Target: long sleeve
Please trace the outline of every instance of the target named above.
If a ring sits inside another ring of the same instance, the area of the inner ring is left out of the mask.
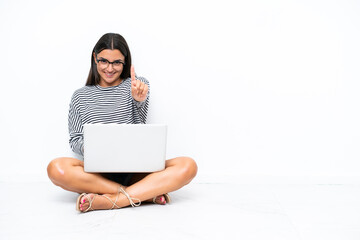
[[[83,145],[84,145],[83,136],[83,125],[80,117],[80,113],[78,109],[78,101],[79,101],[77,93],[75,92],[72,97],[69,108],[68,121],[68,125],[69,133],[70,137],[69,142],[72,151],[82,156],[83,156],[84,152]]]

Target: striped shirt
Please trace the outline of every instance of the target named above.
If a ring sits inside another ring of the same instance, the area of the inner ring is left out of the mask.
[[[68,123],[68,127],[70,136],[69,143],[72,151],[83,156],[84,152],[83,145],[84,145],[83,136],[83,125],[87,123],[95,123],[140,124],[145,124],[146,120],[149,102],[149,91],[146,98],[143,102],[139,102],[133,99],[131,92],[131,78],[127,78],[118,85],[109,87],[102,87],[98,85],[85,86],[75,91],[72,96],[69,108]],[[149,85],[149,81],[142,77],[138,77],[139,80]]]

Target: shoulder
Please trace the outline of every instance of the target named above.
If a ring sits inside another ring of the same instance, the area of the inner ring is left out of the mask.
[[[72,102],[78,102],[80,99],[81,98],[90,94],[95,91],[95,86],[91,85],[87,86],[85,86],[78,89],[74,91],[74,92],[71,99]]]
[[[142,76],[136,76],[136,78],[145,83],[149,85],[149,83],[148,79]],[[124,81],[124,83],[129,84],[131,84],[131,78],[129,77],[128,79],[127,77]]]
[[[92,85],[87,85],[89,86],[84,86],[74,91],[73,95],[77,95],[88,94],[89,92],[93,92],[95,90],[96,86]]]
[[[147,84],[149,84],[149,82],[145,77],[141,76],[136,76],[136,78]]]

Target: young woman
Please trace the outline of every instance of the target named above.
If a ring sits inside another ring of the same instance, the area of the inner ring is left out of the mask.
[[[72,150],[79,157],[63,157],[52,160],[49,164],[47,169],[50,180],[56,185],[66,190],[81,193],[77,200],[76,206],[79,211],[84,212],[92,210],[121,208],[129,205],[138,206],[143,201],[149,201],[159,204],[166,204],[171,200],[167,193],[177,190],[190,182],[195,176],[197,172],[197,166],[194,160],[188,157],[180,157],[167,160],[163,171],[148,174],[130,173],[117,173],[97,174],[84,172],[84,166],[82,157],[84,152],[83,143],[83,123],[111,123],[142,124],[146,122],[147,111],[149,102],[149,82],[144,78],[136,77],[134,68],[131,64],[131,57],[129,48],[124,38],[120,34],[108,33],[101,37],[92,51],[90,72],[85,86],[75,91],[71,99],[68,118],[70,138],[69,142]]]

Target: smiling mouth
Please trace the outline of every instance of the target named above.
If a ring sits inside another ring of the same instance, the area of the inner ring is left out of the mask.
[[[105,72],[106,77],[110,78],[114,76],[116,74],[114,73],[107,73]]]

